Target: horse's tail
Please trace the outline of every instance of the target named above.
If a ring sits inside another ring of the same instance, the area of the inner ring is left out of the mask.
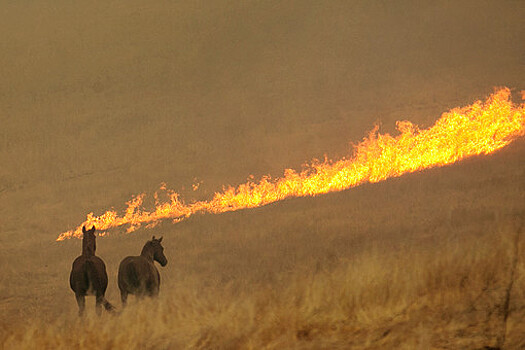
[[[86,259],[86,267],[88,278],[98,296],[99,291],[104,291],[107,286],[107,281],[105,286],[101,278],[100,274],[106,271],[98,271],[95,264],[91,259]],[[105,298],[104,293],[102,293],[102,304],[106,311],[111,312],[115,311],[115,307]]]
[[[103,296],[103,305],[106,311],[112,313],[116,311],[116,308],[108,301]]]

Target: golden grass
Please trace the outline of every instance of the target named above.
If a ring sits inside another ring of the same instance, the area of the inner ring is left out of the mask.
[[[410,247],[388,250],[376,248],[362,253],[351,259],[340,259],[330,268],[317,265],[314,269],[298,268],[281,276],[273,283],[261,283],[249,289],[240,287],[235,282],[204,285],[198,278],[181,281],[177,288],[163,292],[159,299],[134,302],[126,309],[114,316],[106,314],[99,318],[92,313],[82,320],[70,314],[50,323],[31,320],[18,327],[8,327],[0,341],[3,349],[279,349],[291,348],[310,349],[459,348],[478,348],[501,345],[504,328],[504,299],[514,256],[517,225],[508,224],[499,231],[492,234],[480,234],[480,238],[446,243],[426,249]],[[525,323],[510,317],[511,326],[505,344],[525,345],[519,335],[525,332]],[[525,281],[522,277],[514,281],[512,296],[523,296]],[[521,248],[518,271],[524,270]],[[510,304],[514,313],[522,311],[516,304]]]
[[[175,226],[168,223],[127,236],[117,232],[97,242],[97,252],[106,263],[110,280],[106,297],[119,308],[116,269],[123,256],[137,253],[151,234],[164,235],[169,263],[162,271],[161,299],[133,303],[119,315],[94,317],[93,297],[88,299],[88,316],[80,321],[68,280],[71,263],[80,251],[80,241],[53,242],[58,234],[82,221],[86,213],[103,211],[128,200],[132,193],[154,191],[162,181],[199,201],[209,198],[224,185],[243,183],[249,174],[279,176],[285,168],[299,169],[302,163],[313,158],[348,156],[348,142],[358,142],[376,120],[382,123],[382,132],[392,132],[396,120],[409,120],[427,128],[444,111],[478,100],[499,84],[523,90],[521,36],[522,18],[517,1],[440,4],[421,6],[352,1],[320,6],[318,1],[295,3],[258,2],[254,7],[242,2],[154,2],[142,0],[87,2],[57,0],[52,2],[5,1],[1,3],[3,44],[0,59],[0,162],[0,349],[261,349],[303,348],[354,349],[475,349],[504,343],[507,349],[523,348],[525,309],[525,265],[521,248],[508,308],[504,308],[513,259],[515,227],[506,218],[525,214],[524,141],[497,154],[340,193],[284,202],[264,208],[215,216],[195,216]],[[197,192],[191,190],[194,181],[203,181]]]
[[[524,214],[522,185],[524,144],[519,142],[515,147],[496,155],[467,161],[461,164],[324,196],[291,200],[262,208],[219,215],[196,216],[176,225],[166,222],[151,230],[144,229],[129,235],[122,233],[97,240],[97,253],[106,262],[110,281],[106,297],[120,309],[115,271],[122,257],[139,253],[143,243],[153,235],[163,235],[169,264],[160,270],[162,282],[159,300],[131,301],[129,307],[116,315],[94,316],[93,297],[88,299],[86,319],[78,319],[73,295],[67,283],[70,264],[80,251],[79,240],[54,243],[55,231],[27,238],[6,240],[1,247],[0,304],[0,349],[394,349],[480,349],[486,346],[503,346],[510,350],[525,346],[525,273],[523,233],[516,246],[516,236]]]

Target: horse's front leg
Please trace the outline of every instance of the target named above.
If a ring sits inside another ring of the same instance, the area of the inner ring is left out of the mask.
[[[127,303],[128,293],[127,291],[121,290],[121,297],[122,307],[125,307]]]
[[[79,316],[83,316],[84,315],[85,305],[85,296],[78,293],[75,294],[77,303],[79,308]]]
[[[153,287],[147,292],[148,296],[154,298],[158,297],[159,293],[159,290],[161,290],[157,287]]]

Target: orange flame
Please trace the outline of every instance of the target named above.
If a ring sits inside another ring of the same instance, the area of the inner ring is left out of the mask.
[[[363,141],[355,146],[354,153],[350,159],[314,161],[299,172],[286,168],[283,177],[275,179],[265,175],[258,183],[249,180],[236,188],[230,187],[216,193],[210,201],[199,201],[187,204],[180,198],[179,194],[161,187],[169,196],[169,202],[160,203],[155,192],[156,205],[152,212],[143,209],[144,194],[137,195],[130,200],[123,216],[119,216],[116,211],[108,211],[99,217],[90,213],[82,224],[75,229],[60,234],[56,241],[82,236],[82,226],[96,225],[97,229],[105,231],[111,228],[128,225],[127,232],[131,232],[145,224],[149,227],[156,225],[161,219],[171,219],[178,222],[198,212],[220,213],[247,208],[258,207],[290,197],[313,196],[329,192],[344,190],[366,182],[374,183],[385,179],[420,170],[450,164],[470,156],[491,153],[504,147],[518,137],[525,135],[525,104],[515,105],[510,100],[511,94],[509,88],[502,88],[494,93],[484,102],[478,101],[467,107],[453,109],[445,114],[430,128],[421,130],[409,121],[397,121],[397,129],[400,134],[394,137],[388,134],[379,134],[376,126]]]

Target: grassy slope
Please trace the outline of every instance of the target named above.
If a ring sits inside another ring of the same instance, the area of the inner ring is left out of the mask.
[[[49,254],[31,254],[33,265],[23,272],[30,278],[30,285],[7,281],[2,284],[14,297],[10,310],[29,311],[20,328],[5,324],[4,347],[101,348],[112,345],[124,348],[233,348],[292,348],[378,348],[393,347],[476,348],[498,344],[505,333],[508,348],[523,346],[525,291],[523,235],[520,240],[518,263],[510,300],[510,315],[504,332],[505,302],[515,248],[514,240],[524,214],[523,185],[525,144],[521,141],[506,150],[492,156],[476,158],[455,166],[433,170],[318,198],[296,199],[258,209],[215,216],[198,216],[176,226],[165,224],[155,230],[144,230],[129,236],[116,236],[98,240],[99,254],[106,260],[110,276],[108,298],[117,304],[116,267],[123,255],[137,253],[149,234],[165,234],[169,265],[161,271],[164,280],[160,301],[133,305],[118,316],[98,319],[92,315],[84,321],[76,320],[74,300],[65,283],[69,264],[79,249],[79,241],[69,241],[58,247],[49,245],[53,252],[68,251],[68,257],[61,256],[44,267],[34,262],[48,260]],[[33,274],[36,265],[40,275]]]
[[[343,3],[319,8],[314,1],[303,6],[267,4],[254,7],[190,3],[159,6],[136,0],[119,7],[119,1],[104,5],[76,4],[63,0],[50,5],[20,2],[3,5],[6,15],[0,26],[6,40],[2,40],[0,102],[2,123],[0,129],[0,343],[5,348],[178,347],[361,348],[477,348],[502,342],[505,296],[514,249],[513,238],[524,212],[525,145],[521,141],[494,155],[317,198],[295,199],[252,210],[215,216],[197,216],[175,226],[165,223],[154,229],[99,239],[97,253],[105,259],[110,277],[107,298],[118,305],[116,266],[125,255],[138,254],[146,238],[164,233],[169,264],[162,272],[163,286],[160,302],[132,306],[118,317],[77,321],[75,302],[67,282],[71,262],[80,253],[80,241],[53,242],[59,232],[79,223],[87,212],[122,206],[135,193],[154,190],[162,180],[190,197],[207,198],[222,185],[242,182],[248,174],[279,176],[285,167],[296,167],[314,157],[346,155],[348,141],[358,141],[378,118],[387,132],[401,118],[428,126],[444,111],[484,96],[497,84],[523,90],[518,2],[474,2],[451,8],[445,2],[426,7],[409,2],[389,9],[380,3]],[[522,346],[525,275],[521,244],[506,330],[506,344],[511,348]],[[196,177],[204,182],[196,193],[187,190]]]

